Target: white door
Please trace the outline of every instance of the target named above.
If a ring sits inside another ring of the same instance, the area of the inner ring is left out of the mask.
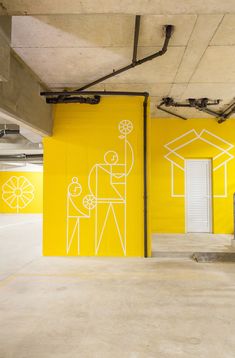
[[[212,229],[212,206],[211,183],[211,161],[207,159],[203,160],[186,160],[185,163],[186,172],[185,173],[185,199],[186,221],[186,232],[203,232],[210,233]]]

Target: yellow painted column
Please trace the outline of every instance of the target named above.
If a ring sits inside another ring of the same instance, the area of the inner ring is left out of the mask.
[[[143,192],[143,97],[104,97],[98,105],[76,104],[69,104],[56,105],[55,109],[54,128],[53,137],[44,139],[44,222],[43,255],[78,256],[136,256],[143,257],[144,253]]]

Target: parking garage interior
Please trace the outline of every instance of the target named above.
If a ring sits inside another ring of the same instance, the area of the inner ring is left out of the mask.
[[[235,305],[234,277],[235,247],[234,233],[235,153],[235,63],[235,2],[213,0],[209,2],[181,0],[174,4],[170,1],[69,1],[1,0],[0,5],[0,321],[0,358],[147,357],[207,357],[234,358],[235,344],[233,336]]]

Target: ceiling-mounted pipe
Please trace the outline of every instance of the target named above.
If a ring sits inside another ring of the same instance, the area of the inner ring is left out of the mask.
[[[163,106],[168,107],[192,108],[194,108],[198,110],[211,115],[214,117],[218,118],[218,123],[222,123],[228,119],[234,112],[235,114],[235,100],[222,111],[216,111],[209,108],[207,107],[209,106],[213,106],[217,105],[222,101],[218,99],[214,100],[210,100],[207,98],[202,98],[198,99],[192,98],[188,98],[186,103],[175,102],[173,98],[169,97],[163,97],[161,103],[157,107],[158,109],[175,116],[184,119],[188,119],[176,113],[172,112],[163,108]]]
[[[218,122],[218,123],[222,123],[228,119],[234,112],[235,114],[235,100],[233,100],[231,104],[228,105],[220,115]]]
[[[42,161],[43,159],[43,154],[14,154],[16,155],[10,154],[12,155],[0,155],[0,162],[5,161],[23,162],[24,162],[31,161],[29,162],[36,161]]]
[[[141,92],[121,91],[94,91],[90,90],[86,91],[77,90],[73,91],[68,91],[64,90],[66,91],[44,91],[39,94],[42,96],[47,96],[45,97],[52,96],[62,96],[81,95],[90,95],[109,96],[135,96],[133,97],[140,96],[149,96],[149,93],[147,92]]]
[[[168,114],[175,116],[184,120],[187,120],[187,118],[183,116],[168,110],[162,107],[163,104],[164,106],[164,102],[161,103],[161,104],[157,106],[158,109]]]
[[[78,89],[73,91],[69,91],[47,92],[41,92],[41,96],[48,96],[57,95],[59,96],[57,100],[53,100],[47,99],[47,103],[69,103],[69,99],[64,99],[67,97],[72,95],[83,94],[103,94],[103,91],[88,91],[84,92],[84,90],[95,85],[104,81],[112,77],[114,77],[130,69],[140,65],[163,55],[167,52],[169,41],[172,35],[174,27],[173,25],[164,25],[165,33],[165,38],[163,46],[161,50],[157,52],[138,60],[137,59],[138,42],[140,26],[141,15],[136,15],[134,39],[133,52],[132,62],[128,65],[110,73]],[[88,102],[79,102],[80,100],[79,98],[76,102],[83,103],[90,103]],[[73,99],[70,101],[73,103],[77,100]],[[126,96],[127,94],[132,92],[125,92]],[[117,94],[117,92],[113,91],[114,94]],[[95,104],[94,102],[90,104]]]
[[[96,95],[95,94],[94,98],[86,97],[68,97],[61,95],[60,96],[46,99],[46,102],[52,104],[57,104],[61,103],[65,104],[68,103],[77,103],[94,104],[98,104],[100,101],[100,96]]]
[[[138,43],[139,36],[140,24],[141,16],[139,15],[137,15],[135,19],[135,26],[134,39],[133,52],[132,63],[136,63],[137,59]]]
[[[133,53],[133,57],[132,62],[128,65],[112,72],[86,85],[78,89],[77,91],[82,91],[86,89],[102,82],[106,80],[124,72],[130,69],[140,65],[155,58],[159,57],[165,54],[167,50],[169,41],[172,35],[173,31],[173,25],[166,25],[164,26],[165,32],[165,40],[163,46],[161,50],[153,54],[143,58],[139,60],[136,59],[137,53],[138,42],[140,23],[140,15],[136,15],[135,28],[134,44]]]

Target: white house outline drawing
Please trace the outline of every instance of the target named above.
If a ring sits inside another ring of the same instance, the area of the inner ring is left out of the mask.
[[[174,183],[174,175],[175,177],[174,170],[176,166],[185,173],[185,167],[176,162],[170,158],[170,155],[173,154],[179,158],[185,163],[185,158],[176,151],[180,149],[195,141],[199,140],[203,141],[216,148],[221,152],[213,157],[213,161],[218,158],[225,154],[227,155],[227,159],[223,161],[212,169],[214,171],[218,170],[222,166],[224,170],[224,194],[215,194],[214,197],[223,198],[227,197],[227,163],[235,157],[229,152],[234,146],[234,145],[220,137],[205,129],[200,132],[198,132],[194,129],[191,130],[181,135],[164,145],[168,152],[164,157],[171,163],[171,197],[184,197],[184,194],[175,194]],[[193,138],[178,146],[172,149],[170,146],[190,134],[192,134],[195,136]],[[225,149],[221,146],[203,137],[204,133],[209,135],[222,143],[228,145],[227,149]]]
[[[91,169],[88,178],[88,185],[90,192],[96,199],[95,216],[95,254],[98,255],[103,236],[110,214],[112,213],[122,249],[124,256],[126,256],[126,212],[127,182],[127,178],[132,170],[134,163],[134,154],[132,146],[127,138],[128,134],[132,132],[133,128],[133,123],[129,120],[124,120],[119,123],[119,132],[122,134],[118,137],[124,141],[124,162],[120,164],[119,160],[118,153],[110,150],[105,153],[104,158],[104,162],[96,163]],[[111,189],[113,189],[113,195],[109,197],[100,195],[99,190],[99,175],[100,171],[107,174],[109,177],[109,184]],[[105,204],[107,207],[106,214],[99,233],[99,207]],[[123,230],[121,230],[119,221],[115,209],[119,204],[123,210]],[[118,173],[114,170],[118,168]]]
[[[12,209],[16,209],[16,212],[19,213],[20,209],[24,208],[30,204],[34,198],[35,190],[35,188],[31,182],[24,176],[11,176],[2,186],[2,198],[7,205]]]

